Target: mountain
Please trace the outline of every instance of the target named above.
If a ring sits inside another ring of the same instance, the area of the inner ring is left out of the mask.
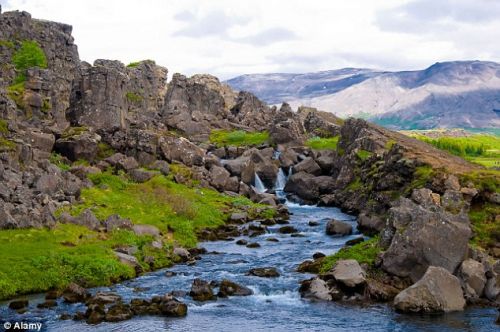
[[[476,61],[454,61],[434,64],[426,69],[413,71],[389,72],[351,68],[303,74],[255,74],[238,76],[226,82],[235,90],[248,90],[267,102],[273,104],[287,102],[293,107],[304,105],[331,112],[341,117],[353,116],[367,118],[384,126],[395,129],[430,129],[438,127],[455,128],[500,128],[500,64],[494,62]]]

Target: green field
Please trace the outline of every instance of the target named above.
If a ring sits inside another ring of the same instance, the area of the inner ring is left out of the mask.
[[[339,139],[339,136],[333,136],[335,137],[325,138],[315,137],[311,138],[306,141],[305,145],[315,150],[336,150]]]

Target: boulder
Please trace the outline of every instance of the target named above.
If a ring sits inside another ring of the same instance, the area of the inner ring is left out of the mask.
[[[160,146],[160,150],[164,158],[169,162],[177,161],[182,163],[189,167],[194,166],[203,166],[205,154],[205,150],[199,147],[191,142],[185,138],[180,138],[168,136],[163,136],[159,142]]]
[[[101,227],[101,223],[90,209],[85,209],[77,218],[73,218],[76,224],[87,227],[88,228],[92,230],[97,230]]]
[[[330,290],[326,282],[317,277],[310,280],[306,280],[302,282],[299,291],[302,297],[316,300],[327,301],[332,301],[332,295],[330,294]]]
[[[473,296],[478,297],[482,296],[487,279],[485,275],[485,269],[483,264],[479,262],[472,259],[468,259],[462,262],[459,273],[461,278],[467,286],[474,291]]]
[[[385,221],[380,217],[375,215],[368,215],[364,213],[361,213],[358,217],[357,222],[359,231],[360,231],[365,234],[371,235],[375,235],[381,232],[383,229],[385,225]]]
[[[315,162],[313,158],[309,157],[307,157],[293,167],[293,172],[296,173],[303,172],[317,176],[321,175],[322,172],[320,166]]]
[[[232,213],[229,219],[230,222],[237,223],[245,223],[248,219],[248,214],[245,212],[235,212],[233,213]]]
[[[84,302],[90,297],[90,293],[84,288],[74,283],[70,283],[63,292],[62,296],[63,296],[65,302],[71,303]]]
[[[114,253],[121,263],[129,266],[133,268],[138,273],[142,272],[142,268],[138,261],[136,257],[134,256],[119,252],[115,251]]]
[[[283,226],[278,229],[278,232],[284,234],[288,234],[297,233],[298,231],[294,226],[288,225],[287,226]]]
[[[446,269],[441,267],[430,266],[422,278],[413,285],[399,293],[394,300],[394,305],[396,309],[402,312],[422,312],[426,313],[460,311],[465,307],[465,302],[459,280]]]
[[[9,309],[15,310],[19,310],[27,308],[29,304],[29,301],[27,300],[14,300],[9,303]]]
[[[280,275],[276,268],[272,267],[263,267],[261,268],[254,268],[248,271],[247,275],[255,276],[259,277],[270,278],[279,277]]]
[[[81,132],[74,130],[67,130],[67,135],[59,139],[55,143],[55,151],[72,161],[76,161],[80,159],[89,161],[93,161],[96,159],[98,151],[98,145],[102,138],[97,134],[86,131]]]
[[[281,107],[274,117],[269,130],[270,138],[271,142],[275,144],[284,144],[293,142],[297,143],[303,141],[305,132],[299,117],[295,112],[293,112],[289,104],[283,103]]]
[[[365,284],[366,280],[365,273],[357,261],[352,259],[346,260],[339,260],[327,274],[333,276],[336,281],[341,283],[347,287],[352,288]]]
[[[114,215],[109,216],[104,223],[107,232],[111,232],[116,229],[132,229],[133,224],[132,223],[129,219],[124,219],[119,216],[119,215],[114,214]]]
[[[415,282],[423,275],[429,266],[440,266],[452,272],[460,265],[468,250],[468,242],[471,235],[471,231],[467,215],[461,214],[452,214],[437,206],[427,208],[414,202],[410,199],[400,198],[389,211],[387,231],[394,234],[389,247],[382,256],[382,268],[389,273],[402,277],[409,277]]]
[[[197,278],[193,281],[191,288],[191,290],[189,294],[194,300],[199,301],[204,301],[213,300],[214,298],[214,294],[212,289],[210,283],[201,279]]]
[[[310,202],[314,202],[318,200],[320,195],[318,186],[314,175],[303,172],[299,172],[291,175],[288,181],[285,186],[284,190],[285,192],[295,194],[301,198]]]
[[[157,160],[152,164],[150,166],[151,169],[160,171],[162,174],[166,176],[169,175],[170,171],[170,168],[169,163],[163,160]]]
[[[87,304],[100,304],[104,305],[105,304],[109,304],[121,301],[122,297],[116,293],[110,292],[97,292],[95,295],[90,298],[87,302]]]
[[[156,226],[150,225],[134,225],[133,224],[132,229],[135,234],[140,236],[147,235],[151,236],[156,238],[160,236],[160,231]]]
[[[133,169],[128,173],[132,181],[139,183],[143,183],[149,180],[154,177],[155,173],[146,170],[140,169]]]
[[[343,236],[352,234],[352,226],[348,223],[340,221],[333,219],[327,221],[326,228],[326,234],[329,235],[336,235]]]
[[[173,254],[181,259],[181,261],[185,262],[191,259],[191,255],[189,251],[184,248],[180,247],[175,247],[173,251]]]
[[[106,322],[117,322],[127,320],[132,318],[133,317],[133,313],[131,310],[130,305],[121,303],[118,303],[111,306],[106,313],[105,318]]]
[[[187,312],[188,308],[186,304],[181,302],[174,298],[169,298],[161,301],[159,305],[159,308],[161,312],[164,316],[171,317],[183,317],[187,315]]]
[[[219,291],[217,295],[220,297],[237,296],[248,296],[253,294],[252,290],[244,286],[242,286],[236,283],[226,279],[222,280],[219,287]]]

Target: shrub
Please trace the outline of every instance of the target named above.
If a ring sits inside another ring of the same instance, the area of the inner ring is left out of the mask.
[[[36,41],[25,40],[21,44],[20,49],[15,52],[12,58],[12,61],[15,67],[18,72],[18,76],[16,77],[15,82],[16,83],[24,82],[26,78],[24,70],[34,67],[47,68],[47,60],[45,54]]]

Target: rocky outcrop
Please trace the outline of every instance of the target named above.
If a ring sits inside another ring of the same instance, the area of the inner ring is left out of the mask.
[[[352,259],[347,260],[339,260],[328,273],[329,275],[333,276],[336,281],[341,283],[347,287],[352,288],[362,285],[366,282],[365,273],[357,261]]]
[[[197,279],[194,280],[191,288],[190,295],[194,300],[199,301],[206,301],[211,300],[215,298],[215,296],[211,287],[209,283],[208,282],[197,278]]]
[[[444,268],[438,267],[430,266],[422,278],[416,283],[398,294],[394,300],[394,305],[396,309],[405,312],[422,312],[426,313],[439,312],[462,311],[465,305],[465,302],[459,280]]]
[[[348,223],[332,219],[327,222],[325,231],[327,235],[334,235],[343,236],[352,234],[352,226]]]
[[[304,137],[305,132],[299,117],[296,113],[293,112],[291,108],[287,103],[283,103],[280,109],[276,112],[269,130],[270,132],[270,138],[272,143],[277,144],[293,143],[298,144],[303,143]]]
[[[438,266],[452,272],[460,265],[468,250],[468,241],[471,236],[471,232],[467,216],[462,214],[455,215],[448,212],[436,205],[420,205],[416,202],[406,198],[400,198],[397,204],[389,210],[388,231],[394,233],[390,246],[382,257],[383,261],[382,266],[385,271],[403,277],[409,276],[414,281],[418,280],[425,272],[429,266]]]
[[[336,136],[340,134],[340,128],[343,122],[343,120],[328,112],[318,111],[317,109],[308,107],[302,106],[298,108],[298,115],[303,118],[303,122],[304,128],[306,132],[312,135],[320,137],[331,137]]]

